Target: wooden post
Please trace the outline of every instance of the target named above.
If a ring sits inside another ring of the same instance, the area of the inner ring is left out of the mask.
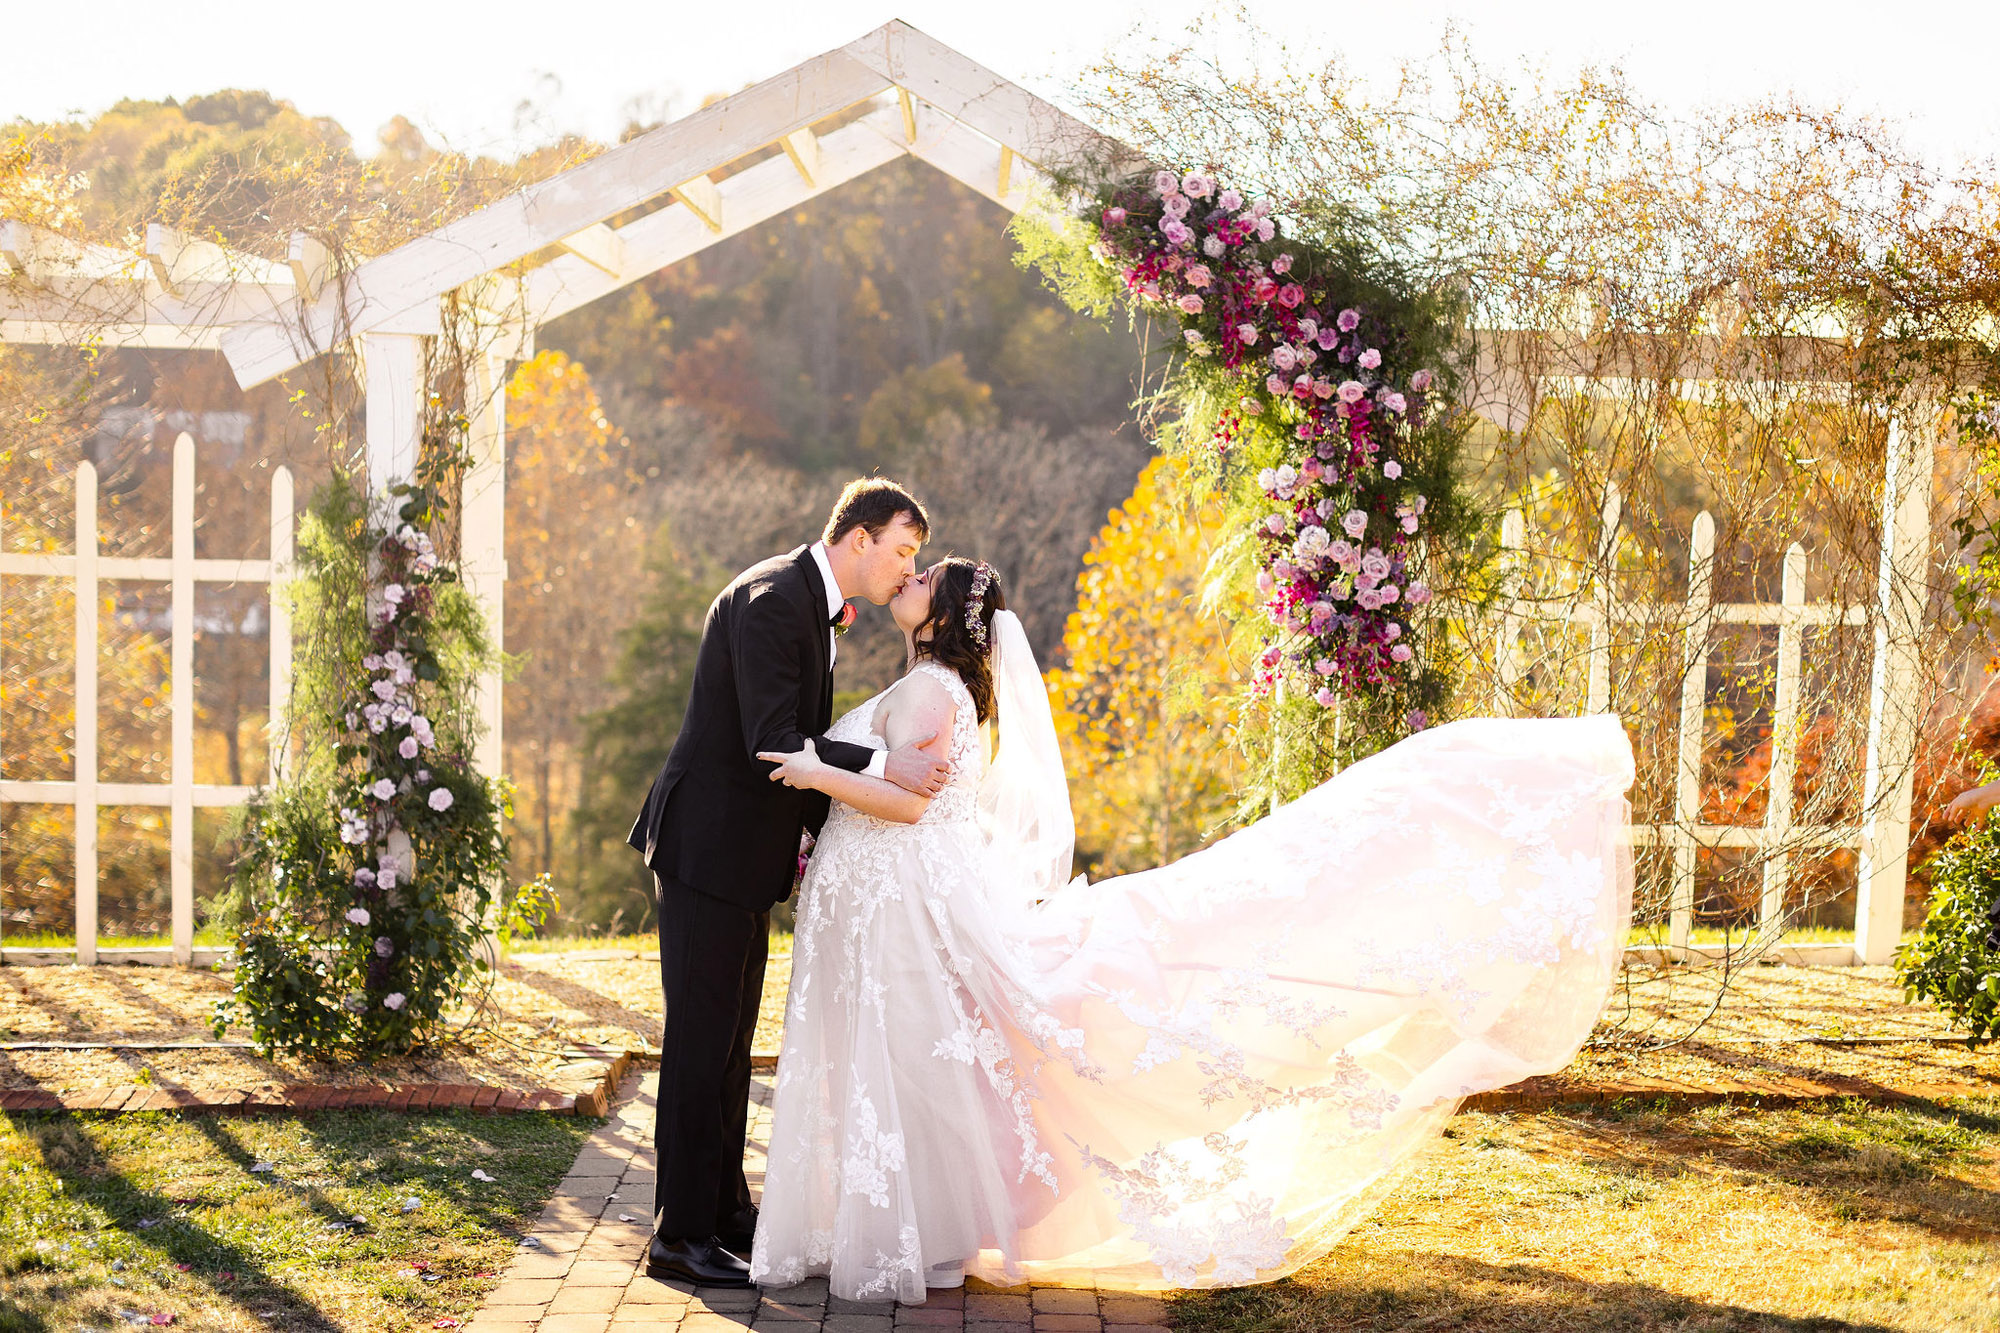
[[[420,443],[423,400],[423,340],[419,334],[368,334],[362,338],[366,388],[366,439],[370,496],[379,499],[390,485],[411,480],[415,473]]]
[[[74,772],[75,918],[76,958],[79,964],[94,964],[97,959],[98,907],[97,811],[97,721],[99,614],[97,506],[98,478],[94,465],[86,460],[78,464],[75,487],[74,674]]]
[[[1805,551],[1795,541],[1784,555],[1772,740],[1772,757],[1767,779],[1767,808],[1762,849],[1765,855],[1758,932],[1772,941],[1785,929],[1785,899],[1789,883],[1789,852],[1784,848],[1793,828],[1805,585]]]
[[[193,905],[193,724],[194,710],[192,656],[194,641],[194,487],[195,445],[185,432],[176,439],[173,455],[170,584],[170,798],[169,818],[172,957],[177,965],[188,965],[192,959]]]
[[[1501,527],[1502,595],[1504,609],[1495,646],[1495,687],[1492,710],[1496,716],[1513,716],[1515,703],[1515,690],[1521,674],[1519,644],[1521,619],[1517,606],[1525,548],[1525,519],[1518,507],[1506,511]]]
[[[271,520],[267,590],[269,604],[267,751],[267,782],[275,787],[284,771],[290,742],[288,714],[291,686],[292,629],[287,587],[294,556],[294,483],[288,467],[279,466],[273,471],[270,504]]]
[[[1856,912],[1856,951],[1862,964],[1891,963],[1902,929],[1916,740],[1925,701],[1919,656],[1929,554],[1929,510],[1936,425],[1933,407],[1908,420],[1893,415],[1889,423],[1868,744],[1863,796],[1864,822]]]
[[[1713,516],[1705,510],[1696,516],[1691,533],[1688,596],[1682,646],[1682,672],[1679,710],[1672,868],[1669,897],[1671,947],[1678,952],[1686,949],[1690,941],[1695,897],[1697,845],[1693,834],[1700,821],[1701,761],[1704,747],[1708,646],[1712,618],[1715,527]]]
[[[1600,537],[1595,572],[1594,613],[1589,630],[1590,635],[1587,713],[1598,714],[1609,710],[1611,652],[1610,648],[1611,614],[1615,592],[1612,576],[1612,562],[1616,547],[1617,528],[1622,511],[1622,497],[1616,483],[1607,483],[1601,513]]]
[[[469,463],[462,482],[461,573],[466,586],[483,611],[494,649],[504,648],[505,520],[505,429],[506,357],[487,353],[474,358],[465,390],[469,422]],[[480,732],[474,755],[475,766],[484,777],[497,778],[504,772],[502,680],[497,664],[482,671],[475,684]]]

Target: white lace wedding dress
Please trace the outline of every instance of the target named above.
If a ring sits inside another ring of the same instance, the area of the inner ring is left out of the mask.
[[[927,1268],[954,1263],[995,1283],[1071,1281],[1132,1290],[1235,1285],[1277,1278],[1324,1254],[1366,1212],[1403,1162],[1433,1138],[1465,1095],[1563,1067],[1588,1033],[1612,979],[1630,909],[1631,871],[1622,836],[1633,759],[1618,719],[1468,720],[1424,732],[1348,769],[1273,815],[1170,866],[1020,900],[1018,867],[981,826],[983,746],[968,690],[950,669],[921,663],[954,697],[953,780],[915,825],[896,825],[835,805],[802,882],[770,1155],[750,1268],[755,1282],[781,1287],[823,1273],[841,1298],[923,1300]],[[880,748],[873,723],[884,692],[838,720],[830,736]]]

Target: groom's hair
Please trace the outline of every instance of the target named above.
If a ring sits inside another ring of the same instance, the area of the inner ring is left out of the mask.
[[[827,520],[822,539],[831,548],[857,527],[865,530],[871,538],[877,537],[899,517],[906,516],[922,539],[929,539],[929,518],[919,502],[902,486],[881,477],[864,477],[850,482],[837,500]]]

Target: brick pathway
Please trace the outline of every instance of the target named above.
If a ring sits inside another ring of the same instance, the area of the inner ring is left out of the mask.
[[[848,1302],[829,1297],[823,1279],[784,1290],[710,1290],[648,1279],[640,1269],[649,1235],[654,1179],[651,1135],[658,1075],[655,1071],[625,1081],[611,1120],[587,1142],[497,1286],[466,1328],[466,1333],[613,1333],[618,1330],[677,1329],[681,1333],[738,1333],[747,1328],[793,1333],[894,1333],[901,1329],[958,1330],[962,1333],[1154,1333],[1167,1322],[1165,1303],[1154,1298],[1070,1288],[995,1289],[973,1282],[966,1291],[934,1292],[922,1307]],[[762,1076],[753,1083],[753,1114],[747,1163],[753,1192],[761,1195],[762,1169],[771,1126],[770,1085]]]

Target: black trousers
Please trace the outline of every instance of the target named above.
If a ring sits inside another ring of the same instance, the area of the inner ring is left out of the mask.
[[[742,1166],[747,1132],[752,1047],[768,950],[769,912],[753,912],[656,875],[665,1017],[655,1140],[658,1155],[654,1220],[656,1234],[667,1239],[704,1239],[719,1230],[735,1229],[753,1202]]]

